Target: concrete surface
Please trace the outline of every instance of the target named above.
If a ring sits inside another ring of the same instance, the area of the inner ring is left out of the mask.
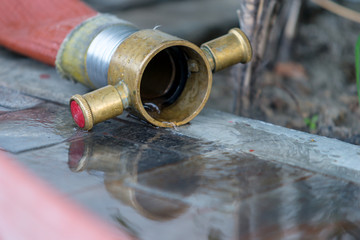
[[[7,51],[0,48],[0,149],[11,154],[22,164],[70,199],[77,202],[106,221],[141,239],[360,239],[360,208],[359,204],[360,190],[360,148],[340,141],[308,134],[249,119],[239,117],[207,108],[189,124],[175,129],[161,129],[136,120],[126,114],[98,125],[90,132],[79,130],[72,121],[67,104],[70,96],[77,93],[85,93],[88,89],[80,85],[60,78],[53,68]]]

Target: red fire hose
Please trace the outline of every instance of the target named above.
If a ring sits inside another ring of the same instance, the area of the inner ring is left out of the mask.
[[[0,45],[4,46],[14,51],[48,64],[54,66],[58,51],[63,41],[70,32],[83,21],[97,14],[98,13],[80,1],[76,0],[63,0],[59,1],[47,0],[2,0],[0,10]]]

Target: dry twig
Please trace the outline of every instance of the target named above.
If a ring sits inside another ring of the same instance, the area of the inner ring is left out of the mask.
[[[327,10],[336,14],[347,19],[360,23],[360,13],[358,12],[342,6],[338,4],[328,0],[313,0],[311,1]]]
[[[238,80],[237,85],[237,90],[234,103],[234,113],[245,115],[251,104],[253,99],[253,93],[255,92],[255,83],[256,79],[254,74],[259,67],[265,53],[270,32],[274,22],[274,18],[276,17],[276,9],[282,0],[242,0],[240,9],[238,12],[240,26],[247,35],[252,43],[254,54],[253,60],[246,65],[240,65],[235,68],[235,76]]]

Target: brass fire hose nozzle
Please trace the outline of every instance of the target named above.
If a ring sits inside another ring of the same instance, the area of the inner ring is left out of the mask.
[[[200,48],[189,42],[156,30],[139,30],[131,24],[108,15],[101,15],[86,22],[73,31],[63,44],[57,58],[57,68],[66,77],[74,79],[93,88],[100,88],[83,96],[77,95],[73,96],[70,101],[70,106],[73,117],[78,126],[83,129],[90,130],[96,124],[121,114],[124,109],[156,126],[165,127],[171,127],[186,124],[199,114],[207,101],[211,90],[212,82],[212,73],[238,63],[245,63],[251,60],[252,52],[249,40],[241,30],[236,28],[230,30],[228,34],[204,44]],[[79,40],[84,42],[84,46],[78,44]]]

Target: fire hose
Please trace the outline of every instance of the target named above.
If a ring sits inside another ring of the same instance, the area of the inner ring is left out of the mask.
[[[212,83],[212,74],[237,63],[248,63],[252,57],[251,45],[245,34],[238,28],[231,29],[228,34],[203,44],[199,47],[187,41],[154,29],[141,30],[134,25],[109,14],[100,14],[80,1],[76,0],[53,1],[49,0],[4,0],[0,9],[0,45],[19,53],[56,67],[59,73],[65,78],[77,81],[95,90],[82,96],[74,95],[70,100],[70,109],[75,122],[81,128],[89,130],[96,124],[119,115],[125,110],[138,117],[147,121],[156,126],[165,127],[179,126],[188,123],[202,110],[210,94]]]

